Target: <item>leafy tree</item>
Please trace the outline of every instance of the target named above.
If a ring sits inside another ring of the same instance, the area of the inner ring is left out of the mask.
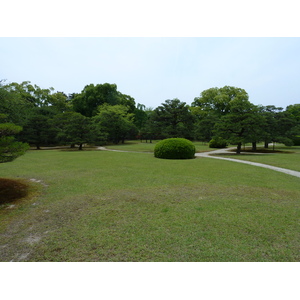
[[[49,104],[49,98],[51,94],[54,90],[55,89],[51,87],[48,89],[43,89],[36,85],[32,85],[30,81],[24,81],[20,84],[15,82],[5,85],[6,90],[12,93],[18,94],[22,99],[31,104],[37,107],[41,107],[46,106]]]
[[[0,120],[5,123],[0,123],[0,163],[9,162],[24,154],[29,148],[28,144],[15,141],[14,135],[18,134],[22,129],[22,127],[14,124],[5,122],[5,120],[7,116],[3,114],[0,114]]]
[[[286,112],[290,114],[292,118],[293,117],[296,120],[299,125],[300,123],[300,104],[292,104],[294,105],[290,105],[286,107]]]
[[[83,144],[88,143],[100,142],[106,139],[106,135],[102,131],[100,127],[92,121],[92,119],[84,116],[79,113],[73,112],[67,112],[55,116],[53,120],[53,125],[58,130],[57,138],[60,143],[69,143],[72,145],[78,144],[79,146],[78,150],[82,150]]]
[[[43,145],[50,145],[55,144],[56,140],[55,138],[56,134],[56,130],[52,125],[51,121],[54,115],[53,110],[46,108],[35,107],[31,112],[26,123],[23,127],[23,130],[20,135],[20,139],[36,146],[37,150]]]
[[[150,142],[151,144],[153,139],[158,139],[159,137],[160,127],[159,129],[158,125],[154,119],[154,112],[152,108],[145,108],[146,119],[145,122],[142,127],[139,131],[139,136],[141,140],[145,139],[147,143],[149,139],[149,141]]]
[[[185,102],[182,102],[176,98],[172,100],[167,100],[155,109],[152,116],[152,120],[155,125],[157,132],[160,132],[161,137],[168,138],[175,138],[177,137],[191,139],[193,138],[193,116],[191,113],[189,106],[187,106]]]
[[[72,100],[73,104],[74,111],[78,112],[85,116],[90,117],[95,116],[98,112],[98,107],[103,104],[116,105],[123,105],[127,107],[130,112],[133,112],[135,108],[135,103],[133,98],[127,95],[125,95],[117,91],[117,85],[115,84],[103,83],[105,84],[98,84],[96,85],[92,84],[85,86],[81,93],[76,95]]]
[[[213,136],[213,130],[216,123],[219,119],[218,115],[213,111],[203,110],[199,107],[190,107],[191,111],[194,117],[194,136],[196,140],[206,141],[207,142],[211,140]]]
[[[121,105],[116,105],[112,106],[107,104],[103,104],[105,105],[100,106],[98,115],[93,118],[94,122],[100,125],[103,131],[108,134],[108,140],[112,141],[113,143],[118,144],[121,140],[124,144],[124,141],[127,137],[132,136],[137,134],[137,129],[133,122],[134,114],[128,112],[128,107]]]
[[[262,114],[267,122],[263,128],[264,130],[264,135],[263,139],[265,142],[265,148],[268,148],[268,144],[272,142],[274,143],[279,142],[287,144],[292,144],[292,140],[293,136],[297,134],[298,130],[297,129],[297,123],[298,125],[297,119],[289,110],[283,111],[283,108],[274,106],[269,104],[269,106],[261,107]]]
[[[211,88],[203,91],[200,95],[200,97],[196,97],[193,102],[191,106],[196,107],[200,107],[204,111],[212,111],[219,116],[225,115],[230,112],[231,106],[231,101],[248,101],[249,97],[247,93],[244,89],[239,88],[230,86],[225,86],[221,88]]]
[[[264,120],[258,112],[257,107],[248,101],[244,99],[236,99],[233,101],[231,101],[229,109],[230,113],[228,113],[222,117],[216,124],[214,129],[216,136],[219,136],[225,139],[232,144],[237,144],[237,154],[240,154],[241,150],[242,143],[253,141],[256,141],[259,137],[260,133],[260,129],[264,121]]]
[[[3,114],[7,115],[7,120],[17,125],[23,126],[26,121],[30,111],[33,107],[33,105],[27,101],[22,98],[20,94],[13,92],[12,93],[8,87],[0,82],[0,113]]]
[[[65,112],[70,111],[72,110],[72,106],[71,102],[69,98],[65,93],[61,92],[57,92],[52,94],[48,97],[48,106],[56,113],[61,113]]]
[[[205,141],[212,140],[214,127],[217,121],[223,116],[230,113],[231,108],[231,104],[237,101],[248,101],[248,96],[247,92],[243,89],[229,86],[225,86],[221,88],[211,88],[203,91],[200,96],[195,98],[191,105],[191,109],[192,113],[195,118],[195,138]]]
[[[137,106],[134,111],[134,123],[139,130],[141,130],[145,124],[148,118],[145,105],[139,104],[138,102]]]

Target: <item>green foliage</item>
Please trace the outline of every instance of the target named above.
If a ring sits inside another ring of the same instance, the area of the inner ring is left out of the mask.
[[[123,94],[117,90],[117,85],[115,84],[103,83],[105,84],[98,84],[96,85],[92,84],[85,86],[81,93],[76,95],[72,101],[74,110],[80,113],[85,116],[90,117],[95,116],[98,112],[98,108],[100,105],[107,104],[112,106],[117,105],[125,105],[131,113],[135,110],[135,103],[134,99],[130,96]]]
[[[209,143],[209,148],[223,148],[227,147],[228,143],[226,140],[220,137],[216,137],[212,139],[211,139]]]
[[[77,149],[82,150],[83,143],[96,143],[101,142],[105,140],[106,136],[102,131],[99,125],[93,122],[91,118],[86,117],[79,113],[73,112],[67,112],[62,114],[57,115],[53,120],[53,126],[55,126],[58,132],[57,137],[58,141],[65,144],[68,143],[72,145],[78,144],[79,148]]]
[[[29,143],[35,145],[37,149],[40,149],[40,146],[45,145],[50,145],[56,143],[55,139],[57,132],[56,128],[52,126],[51,121],[54,113],[46,108],[35,107],[31,112],[31,114],[28,119],[26,123],[23,127],[23,130],[20,135],[21,140]]]
[[[16,125],[11,123],[0,123],[0,163],[8,162],[12,161],[18,157],[22,155],[29,149],[29,145],[21,142],[15,141],[14,135],[19,133],[22,129],[22,127]],[[0,120],[5,118],[6,116],[2,114],[0,114]]]
[[[296,146],[300,146],[300,136],[294,136],[292,139],[294,145]]]
[[[112,141],[113,143],[118,144],[121,140],[123,143],[125,139],[133,135],[137,135],[137,130],[133,122],[134,114],[128,112],[128,107],[121,105],[116,105],[112,106],[107,104],[98,107],[99,111],[97,116],[93,117],[93,121],[97,124],[108,134],[108,140]]]
[[[190,141],[186,139],[182,138],[170,138],[161,141],[157,143],[154,149],[154,156],[158,158],[169,159],[190,159],[194,158],[195,152],[195,148],[194,144]]]
[[[158,134],[162,137],[169,138],[175,138],[177,137],[193,139],[193,116],[189,108],[184,101],[182,102],[176,98],[172,100],[167,100],[160,106],[155,109],[151,117],[155,128],[156,134]]]
[[[264,124],[264,120],[258,110],[256,106],[251,103],[247,100],[243,99],[236,99],[230,103],[230,113],[227,114],[221,117],[219,121],[215,124],[214,131],[215,134],[224,138],[231,144],[237,144],[237,153],[239,154],[241,150],[242,143],[249,142],[255,142],[257,138],[261,134],[260,130]]]

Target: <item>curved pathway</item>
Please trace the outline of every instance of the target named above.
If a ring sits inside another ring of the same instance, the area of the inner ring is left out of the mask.
[[[220,149],[207,152],[195,153],[196,158],[204,157],[209,158],[224,160],[240,163],[266,168],[276,171],[280,172],[300,178],[300,172],[288,169],[273,166],[265,164],[247,161],[236,159],[217,156],[216,155],[224,154],[228,154],[229,151],[236,148],[222,148],[224,149]],[[111,151],[118,152],[126,152],[143,153],[147,153],[145,152],[124,151],[122,150],[114,150],[108,149],[104,147],[98,147],[99,150]]]
[[[288,169],[273,166],[265,164],[247,161],[236,159],[217,156],[215,155],[224,154],[228,154],[229,151],[236,148],[223,148],[225,149],[220,149],[208,152],[198,153],[195,154],[196,157],[206,157],[216,159],[224,160],[241,163],[252,165],[256,166],[271,169],[280,172],[290,175],[295,176],[300,178],[300,172]]]

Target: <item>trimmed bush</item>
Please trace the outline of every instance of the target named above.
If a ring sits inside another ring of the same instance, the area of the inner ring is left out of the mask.
[[[217,138],[213,138],[209,143],[209,147],[212,148],[223,148],[227,147],[228,144],[226,140],[220,137],[215,137]]]
[[[159,142],[155,145],[154,152],[154,156],[158,158],[169,159],[191,159],[195,157],[195,152],[196,150],[194,144],[190,141],[186,139],[182,138],[168,138],[170,139],[165,139]]]

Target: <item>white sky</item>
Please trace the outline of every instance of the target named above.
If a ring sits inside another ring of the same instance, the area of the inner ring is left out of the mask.
[[[148,107],[156,107],[166,100],[176,98],[189,104],[204,90],[213,87],[221,87],[227,85],[243,88],[247,91],[251,102],[255,104],[285,106],[289,104],[300,103],[300,38],[187,38],[124,38],[108,38],[102,37],[84,38],[0,38],[0,51],[1,79],[5,79],[9,82],[21,82],[27,80],[44,88],[52,87],[59,91],[67,93],[79,92],[89,83],[116,83],[119,91],[135,98],[136,103],[144,104]]]
[[[80,4],[75,1],[45,1],[44,7],[37,1],[10,1],[6,4],[6,13],[2,16],[0,40],[0,78],[12,82],[30,81],[42,88],[52,87],[56,90],[67,93],[80,92],[87,84],[116,83],[119,91],[133,97],[136,102],[154,108],[168,99],[178,98],[189,105],[205,89],[228,85],[246,89],[252,103],[285,107],[290,104],[300,103],[300,41],[297,30],[298,10],[289,5],[295,1],[287,1],[284,7],[277,1],[251,1],[251,4],[240,5],[240,1],[212,1],[205,5],[200,2],[186,0],[184,7],[177,1],[145,1],[143,6],[140,1],[118,1],[112,0],[107,4],[96,7],[97,2],[88,0]]]

